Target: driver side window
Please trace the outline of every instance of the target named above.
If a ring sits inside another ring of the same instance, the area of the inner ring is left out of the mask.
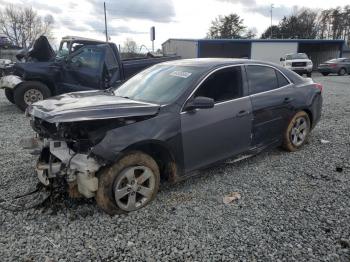
[[[241,68],[242,67],[238,66],[222,69],[214,73],[206,79],[195,93],[194,97],[202,96],[207,97],[214,99],[214,102],[217,103],[226,101],[241,97],[242,95],[242,79]]]
[[[83,48],[79,53],[72,57],[70,63],[74,66],[79,67],[90,68],[88,69],[98,70],[100,66],[100,64],[102,57],[102,51],[98,49],[87,48]]]

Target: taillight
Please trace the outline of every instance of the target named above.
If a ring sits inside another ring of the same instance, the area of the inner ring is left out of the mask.
[[[334,68],[338,65],[336,64],[330,64],[329,66],[333,68]]]
[[[322,84],[318,83],[316,83],[314,84],[315,88],[319,89],[322,93],[323,90],[323,88]]]

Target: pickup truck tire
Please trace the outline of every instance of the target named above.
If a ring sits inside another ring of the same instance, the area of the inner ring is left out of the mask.
[[[326,72],[322,72],[323,77],[324,76],[328,76],[330,74]]]
[[[347,72],[345,68],[340,68],[338,72],[338,75],[341,76],[345,75]]]
[[[306,142],[311,129],[310,120],[309,115],[304,111],[298,111],[293,117],[290,121],[286,130],[283,136],[283,145],[282,145],[284,149],[290,152],[293,152],[297,150]]]
[[[13,89],[7,88],[5,88],[4,93],[5,91],[5,95],[9,102],[11,102],[13,104],[15,103],[14,98]]]
[[[24,112],[27,107],[27,106],[33,103],[38,101],[43,100],[51,96],[51,92],[49,88],[44,84],[40,82],[36,81],[28,81],[21,83],[19,86],[14,89],[14,101],[17,106]]]
[[[133,151],[124,155],[113,165],[101,171],[98,175],[99,183],[97,192],[95,197],[97,204],[102,210],[111,215],[119,214],[137,210],[145,206],[153,200],[158,192],[160,180],[160,175],[158,166],[155,160],[151,156],[139,151]]]
[[[308,72],[310,73],[307,73],[307,77],[312,77],[312,72]]]

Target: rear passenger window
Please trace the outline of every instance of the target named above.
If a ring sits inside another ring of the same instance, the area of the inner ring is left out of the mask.
[[[285,86],[289,84],[289,82],[280,72],[276,70],[276,73],[278,81],[278,86],[281,87]]]
[[[241,67],[237,66],[220,70],[214,73],[210,76],[208,78],[199,88],[195,93],[195,97],[202,96],[212,98],[216,103],[231,100],[242,96],[242,84]]]
[[[247,66],[247,74],[249,85],[250,90],[250,94],[254,94],[271,90],[278,88],[278,83],[275,71],[273,68],[265,66],[257,66],[253,65],[251,66]]]

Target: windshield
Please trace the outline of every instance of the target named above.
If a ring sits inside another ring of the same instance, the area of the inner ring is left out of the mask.
[[[298,53],[296,54],[291,54],[286,56],[286,60],[302,59],[308,59],[308,56],[306,54],[302,53]]]
[[[61,58],[66,57],[69,53],[69,42],[65,41],[66,42],[62,42],[60,48],[57,53],[56,58]]]
[[[148,69],[147,69],[136,75],[115,90],[114,93],[117,96],[126,97],[131,99],[160,104],[165,104],[174,100],[188,88],[197,81],[206,70],[207,68],[186,66],[166,65],[156,65]]]

